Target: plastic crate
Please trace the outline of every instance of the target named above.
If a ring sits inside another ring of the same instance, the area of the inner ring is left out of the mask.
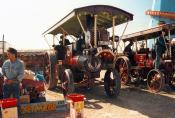
[[[3,99],[0,101],[0,105],[3,109],[4,108],[16,107],[17,105],[17,99],[15,98],[5,98],[7,99]]]
[[[74,93],[76,94],[71,94],[67,95],[67,99],[68,98],[70,99],[74,102],[84,101],[84,95],[80,94],[78,94]]]

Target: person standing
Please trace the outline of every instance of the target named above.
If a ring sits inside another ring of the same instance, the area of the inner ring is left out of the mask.
[[[18,102],[19,101],[20,93],[20,84],[24,76],[24,65],[23,61],[17,58],[17,50],[13,48],[10,47],[7,51],[7,57],[8,59],[3,63],[2,68],[2,72],[4,77],[3,92],[3,98],[10,98],[12,96],[13,98],[17,98]],[[19,102],[18,103],[19,105]]]
[[[162,56],[163,52],[164,54],[166,50],[166,42],[168,42],[164,37],[166,32],[165,32],[164,28],[159,34],[161,36],[157,39],[156,44],[156,50],[155,48],[156,56],[155,65],[155,69],[159,69],[160,64],[160,60]]]
[[[85,42],[86,48],[92,48],[91,41],[91,34],[88,28],[87,29],[85,33]]]

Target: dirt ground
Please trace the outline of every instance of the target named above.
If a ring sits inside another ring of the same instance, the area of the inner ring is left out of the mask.
[[[86,118],[175,118],[175,91],[171,90],[167,85],[165,88],[166,89],[161,92],[156,94],[150,92],[144,87],[143,86],[135,87],[129,86],[131,87],[122,87],[120,94],[117,98],[108,98],[105,94],[103,86],[103,85],[100,81],[100,84],[97,82],[100,85],[94,86],[96,87],[90,90],[85,89],[81,89],[75,92],[77,92],[83,94],[86,96],[84,112]],[[64,111],[57,111],[41,113],[36,113],[23,115],[22,118],[65,118],[69,116],[69,111],[68,111],[62,110]],[[63,96],[58,92],[60,91],[56,89],[52,91],[47,91],[47,100],[54,100],[63,99]]]

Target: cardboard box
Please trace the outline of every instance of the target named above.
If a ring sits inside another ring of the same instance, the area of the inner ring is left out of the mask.
[[[22,95],[24,96],[20,96],[20,103],[23,104],[29,104],[30,102],[30,96],[28,95]]]
[[[12,107],[10,108],[4,108],[6,109],[1,108],[2,116],[2,118],[18,118],[18,112],[17,107]]]

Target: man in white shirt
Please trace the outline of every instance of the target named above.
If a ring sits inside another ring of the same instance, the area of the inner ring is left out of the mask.
[[[91,41],[91,34],[89,30],[87,28],[87,31],[85,33],[85,42],[86,48],[90,48],[88,47],[92,48]]]

